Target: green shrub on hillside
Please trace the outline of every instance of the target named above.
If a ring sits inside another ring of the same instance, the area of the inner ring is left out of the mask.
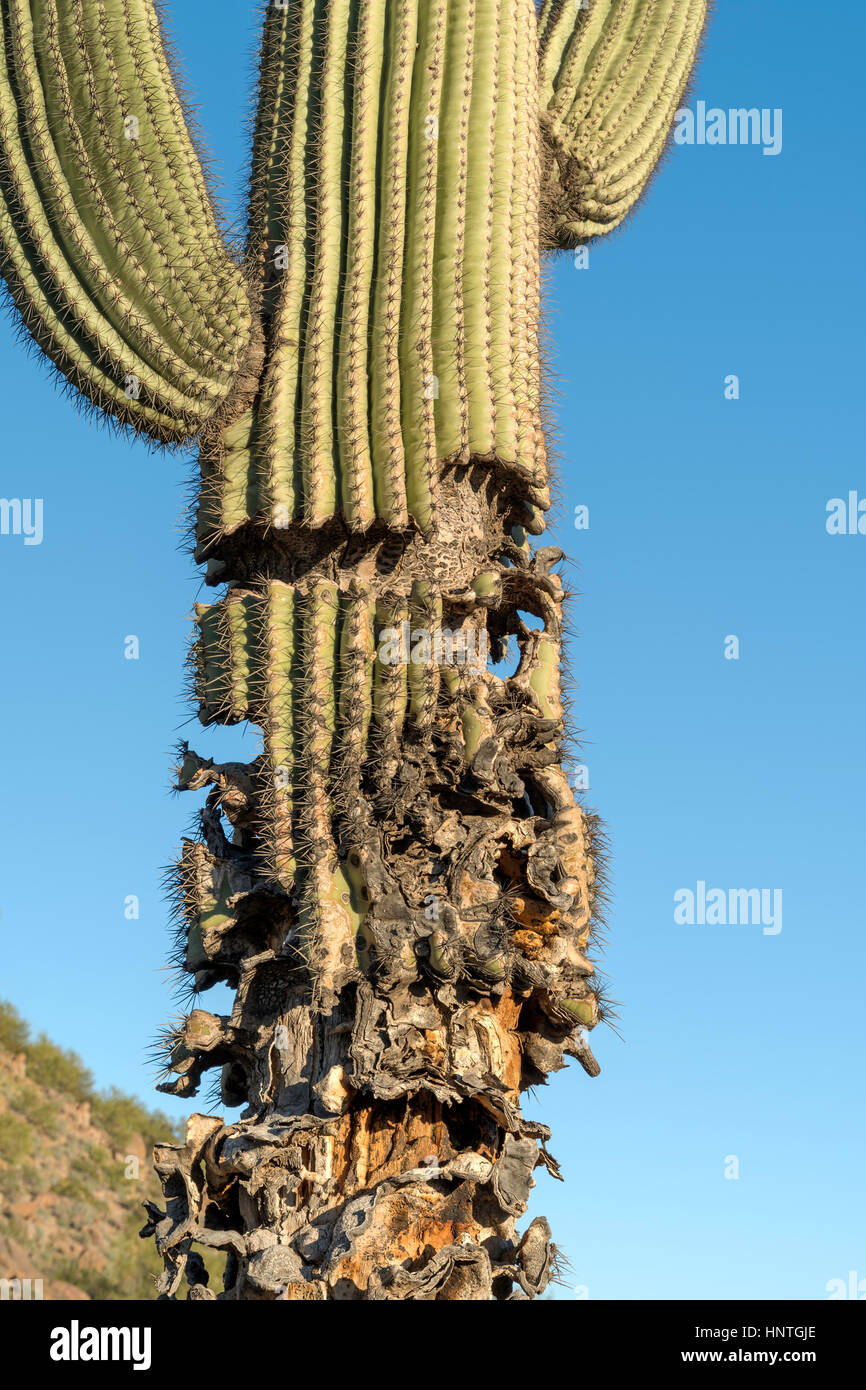
[[[70,1282],[97,1300],[153,1300],[160,1262],[152,1244],[137,1238],[145,1219],[141,1198],[158,1195],[158,1185],[150,1167],[149,1151],[155,1143],[177,1141],[179,1125],[116,1089],[95,1091],[93,1077],[76,1053],[58,1047],[42,1034],[34,1040],[28,1026],[11,1004],[0,1001],[0,1090],[5,1108],[0,1117],[0,1232],[28,1248],[46,1280]],[[44,1191],[52,1192],[52,1200],[36,1218],[19,1223],[11,1210],[14,1203],[31,1200]],[[93,1131],[70,1117],[67,1102],[88,1103]],[[140,1181],[130,1181],[124,1157],[131,1152],[140,1155],[142,1140],[147,1153],[135,1175]],[[4,1064],[10,1054],[25,1056],[21,1075]],[[63,1232],[64,1254],[57,1249],[51,1232]],[[81,1248],[78,1258],[68,1256],[69,1242]],[[217,1271],[226,1263],[221,1256],[214,1261]]]
[[[26,1050],[28,1076],[41,1086],[62,1093],[65,1098],[78,1102],[89,1101],[93,1095],[94,1083],[92,1075],[83,1065],[79,1057],[71,1051],[61,1049],[52,1043],[43,1034],[36,1041],[28,1046]]]
[[[153,1144],[176,1141],[179,1137],[177,1124],[159,1111],[149,1111],[132,1098],[123,1094],[114,1087],[93,1099],[91,1112],[95,1123],[99,1124],[119,1148],[123,1148],[134,1135],[141,1135],[148,1150]]]
[[[68,1259],[58,1263],[52,1271],[52,1276],[81,1288],[93,1299],[101,1301],[153,1300],[155,1296],[155,1279],[160,1271],[160,1263],[150,1243],[141,1241],[137,1234],[143,1217],[137,1210],[129,1213],[124,1226],[109,1251],[105,1267],[98,1271]]]
[[[29,1041],[29,1027],[12,1005],[4,1001],[0,1001],[0,1049],[17,1054],[24,1051]]]
[[[27,1116],[31,1123],[45,1135],[53,1137],[59,1133],[61,1128],[60,1118],[56,1107],[47,1102],[39,1102],[31,1106],[27,1106],[26,1111]]]
[[[14,1236],[12,1225],[14,1218],[9,1217],[9,1204],[20,1200],[26,1196],[28,1189],[20,1169],[9,1166],[0,1166],[0,1197],[5,1199],[0,1209],[3,1235]]]
[[[4,1163],[19,1164],[33,1152],[33,1130],[26,1121],[11,1113],[5,1113],[0,1124],[0,1158]]]
[[[52,1185],[52,1192],[58,1197],[86,1205],[94,1200],[88,1184],[77,1177],[69,1176],[59,1180]]]
[[[25,1055],[27,1074],[31,1081],[48,1090],[58,1092],[68,1100],[90,1103],[93,1122],[103,1128],[111,1140],[122,1150],[136,1134],[141,1136],[148,1150],[156,1143],[177,1141],[181,1137],[178,1124],[159,1111],[152,1111],[113,1087],[103,1093],[95,1090],[93,1076],[75,1052],[59,1048],[43,1034],[31,1043],[29,1027],[12,1005],[0,999],[0,1050]],[[42,1102],[31,1116],[41,1129],[51,1131],[51,1125],[46,1105]]]

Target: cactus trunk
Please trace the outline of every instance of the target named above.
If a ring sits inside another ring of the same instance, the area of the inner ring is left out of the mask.
[[[188,846],[181,866],[182,932],[197,945],[184,959],[200,990],[220,979],[238,990],[231,1018],[193,1012],[173,1041],[171,1092],[193,1095],[203,1069],[220,1066],[224,1101],[248,1106],[236,1125],[193,1124],[187,1147],[158,1155],[167,1190],[184,1181],[187,1198],[157,1230],[174,1291],[192,1223],[199,1244],[230,1250],[230,1291],[241,1298],[531,1298],[550,1277],[549,1233],[543,1218],[516,1235],[538,1162],[555,1171],[543,1128],[521,1118],[519,1094],[574,1054],[595,1075],[585,1031],[599,1016],[586,949],[596,892],[596,825],[576,804],[561,766],[563,723],[558,674],[563,595],[553,548],[531,554],[526,531],[539,532],[549,499],[540,411],[538,61],[533,0],[448,0],[320,4],[305,0],[267,16],[263,83],[283,89],[279,120],[258,131],[252,196],[266,234],[252,238],[248,258],[264,267],[262,390],[245,415],[205,439],[198,553],[226,597],[198,610],[194,668],[203,723],[251,720],[264,731],[263,755],[245,769],[215,767],[186,750],[180,785],[210,788],[203,846]]]

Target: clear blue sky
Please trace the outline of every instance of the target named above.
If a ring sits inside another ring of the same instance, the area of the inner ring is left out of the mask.
[[[574,1064],[529,1105],[552,1126],[567,1186],[540,1177],[532,1210],[546,1213],[589,1298],[824,1298],[828,1279],[866,1276],[862,1183],[864,1164],[864,536],[828,536],[826,501],[866,487],[862,440],[864,186],[861,159],[863,13],[846,1],[725,0],[718,7],[692,97],[717,107],[782,108],[784,143],[776,158],[755,147],[678,147],[625,232],[592,251],[587,271],[561,260],[552,274],[549,322],[558,377],[562,507],[557,539],[580,561],[572,659],[594,803],[610,826],[613,891],[605,965],[625,1041],[602,1029],[593,1040],[604,1071],[592,1082]],[[238,732],[201,733],[182,702],[182,659],[198,582],[177,530],[189,465],[118,440],[79,417],[0,324],[0,391],[4,425],[0,495],[44,498],[44,543],[0,536],[3,647],[0,993],[61,1044],[77,1049],[103,1085],[117,1084],[156,1104],[144,1049],[173,1008],[162,967],[169,940],[158,877],[194,813],[193,802],[168,796],[170,749],[179,735],[217,757],[239,748]],[[232,209],[238,210],[255,8],[243,0],[195,6],[167,5]],[[676,924],[673,894],[697,885],[783,890],[783,929]],[[590,507],[589,531],[571,527],[576,504]],[[140,638],[140,661],[124,660],[124,637]],[[740,400],[723,398],[727,375],[740,376]],[[140,920],[123,917],[128,894],[140,896]],[[739,637],[740,660],[724,659],[727,636]],[[725,1180],[727,1156],[739,1158],[740,1179]]]

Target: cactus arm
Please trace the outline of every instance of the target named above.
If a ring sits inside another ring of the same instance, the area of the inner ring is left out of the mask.
[[[96,407],[161,442],[176,442],[196,435],[243,377],[243,361],[251,339],[251,317],[244,279],[223,244],[196,151],[188,132],[151,0],[85,5],[82,0],[7,0],[0,19],[0,270],[24,326],[61,374]]]
[[[539,17],[541,125],[546,157],[546,174],[541,216],[542,244],[550,250],[576,246],[619,226],[639,201],[663,152],[678,107],[697,56],[707,16],[707,0],[586,0],[582,7],[565,0],[546,0]]]

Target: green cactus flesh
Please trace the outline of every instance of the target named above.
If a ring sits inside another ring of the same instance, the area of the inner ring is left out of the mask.
[[[254,188],[269,208],[249,253],[265,277],[264,320],[267,357],[260,396],[241,423],[208,439],[199,536],[203,555],[218,538],[251,520],[279,528],[299,519],[317,527],[337,515],[360,531],[377,521],[429,531],[436,510],[435,476],[445,460],[481,459],[516,472],[533,502],[546,506],[536,302],[540,252],[532,195],[537,86],[532,5],[491,0],[323,5],[307,0],[267,14],[262,69],[288,86],[277,139],[271,125],[260,127],[254,155]]]

